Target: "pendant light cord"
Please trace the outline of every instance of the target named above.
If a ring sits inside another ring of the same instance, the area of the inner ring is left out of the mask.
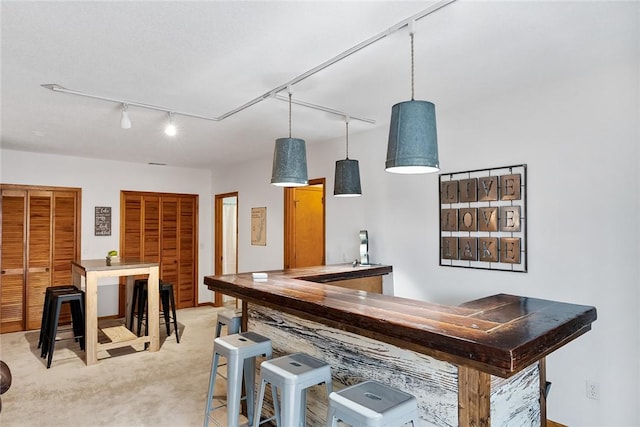
[[[414,98],[414,33],[412,32],[410,33],[411,43],[411,99],[413,102]]]
[[[349,122],[349,118],[347,117],[345,117],[346,133],[346,158],[348,161],[349,143],[349,134],[348,130]]]
[[[291,114],[291,106],[292,94],[290,90],[288,95],[289,97],[289,138],[291,138],[291,133],[292,135],[291,128],[291,121],[292,123]]]

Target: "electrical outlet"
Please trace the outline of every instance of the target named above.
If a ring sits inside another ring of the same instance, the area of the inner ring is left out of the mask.
[[[587,398],[593,399],[595,400],[599,400],[600,394],[599,383],[595,382],[596,381],[587,380],[586,383],[586,394]]]

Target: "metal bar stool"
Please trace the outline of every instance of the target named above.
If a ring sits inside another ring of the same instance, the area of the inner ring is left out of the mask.
[[[137,312],[138,319],[137,322],[137,335],[140,336],[142,327],[143,317],[145,322],[145,334],[148,334],[148,323],[146,318],[147,314],[147,289],[148,279],[139,279],[134,282],[134,290],[132,300],[130,322],[129,329],[133,331],[133,327],[134,307]],[[179,330],[177,322],[175,299],[172,284],[159,280],[159,294],[162,306],[162,312],[165,322],[167,336],[171,335],[170,327],[173,319],[174,329],[177,343],[179,343]]]
[[[331,368],[329,364],[323,361],[304,353],[296,353],[262,362],[260,370],[260,388],[253,426],[256,427],[263,422],[270,421],[275,418],[277,427],[304,427],[306,419],[306,392],[309,387],[324,383],[327,391],[327,395],[331,394],[332,388]],[[260,421],[265,390],[267,383],[271,384],[273,398],[274,416],[268,420]],[[282,399],[282,407],[278,406],[277,389],[280,389]]]
[[[337,421],[340,420],[353,426],[364,427],[397,427],[402,426],[410,422],[415,426],[418,419],[418,408],[416,398],[412,395],[375,381],[366,381],[330,394],[327,421],[327,427],[337,427]]]
[[[73,338],[79,341],[81,350],[85,350],[84,334],[85,336],[84,297],[84,292],[80,290],[55,291],[51,294],[49,318],[42,342],[41,357],[44,358],[48,356],[47,364],[47,368],[50,368],[55,347],[59,319],[62,303],[70,303],[71,308],[73,331]]]
[[[49,315],[51,308],[51,298],[52,294],[56,292],[72,290],[73,291],[78,291],[77,287],[73,285],[59,285],[57,286],[51,286],[46,288],[41,321],[41,327],[40,331],[38,344],[37,348],[41,348],[42,343],[44,338],[45,332],[48,326]]]
[[[240,332],[241,328],[242,310],[235,310],[227,309],[219,312],[217,316],[216,334],[215,337],[220,337],[221,333],[222,327],[226,325],[227,327],[227,335],[235,334]]]
[[[254,332],[245,332],[216,338],[214,342],[214,352],[212,361],[208,393],[204,419],[204,427],[208,426],[210,418],[212,412],[224,406],[227,406],[227,427],[238,427],[241,400],[247,400],[247,416],[250,426],[253,420],[256,356],[263,356],[270,358],[272,353],[271,340]],[[215,382],[218,375],[219,360],[221,356],[227,358],[227,381],[226,404],[213,407],[212,403],[214,396]],[[243,377],[246,396],[241,398]]]

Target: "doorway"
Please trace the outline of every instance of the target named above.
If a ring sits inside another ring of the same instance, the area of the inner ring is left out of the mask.
[[[284,268],[290,268],[325,265],[325,178],[309,180],[309,186],[285,188],[284,225]]]
[[[215,224],[214,228],[215,238],[215,249],[214,270],[216,275],[229,274],[237,273],[238,243],[238,192],[232,192],[223,194],[215,195],[215,204],[214,208],[215,216]],[[215,291],[214,300],[214,306],[219,307],[224,305],[223,294]]]

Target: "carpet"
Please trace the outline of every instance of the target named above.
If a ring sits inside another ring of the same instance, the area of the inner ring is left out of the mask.
[[[84,353],[73,339],[56,343],[51,369],[46,369],[46,359],[41,359],[38,347],[39,330],[0,334],[0,359],[9,364],[13,379],[12,387],[2,396],[2,410],[0,420],[2,427],[40,426],[44,427],[91,426],[202,426],[209,377],[217,312],[222,308],[204,307],[177,310],[181,343],[176,342],[174,332],[168,337],[163,323],[160,328],[160,351],[152,353],[129,347],[102,352],[96,365],[85,366]],[[216,385],[216,395],[224,394],[224,383],[219,381]]]

